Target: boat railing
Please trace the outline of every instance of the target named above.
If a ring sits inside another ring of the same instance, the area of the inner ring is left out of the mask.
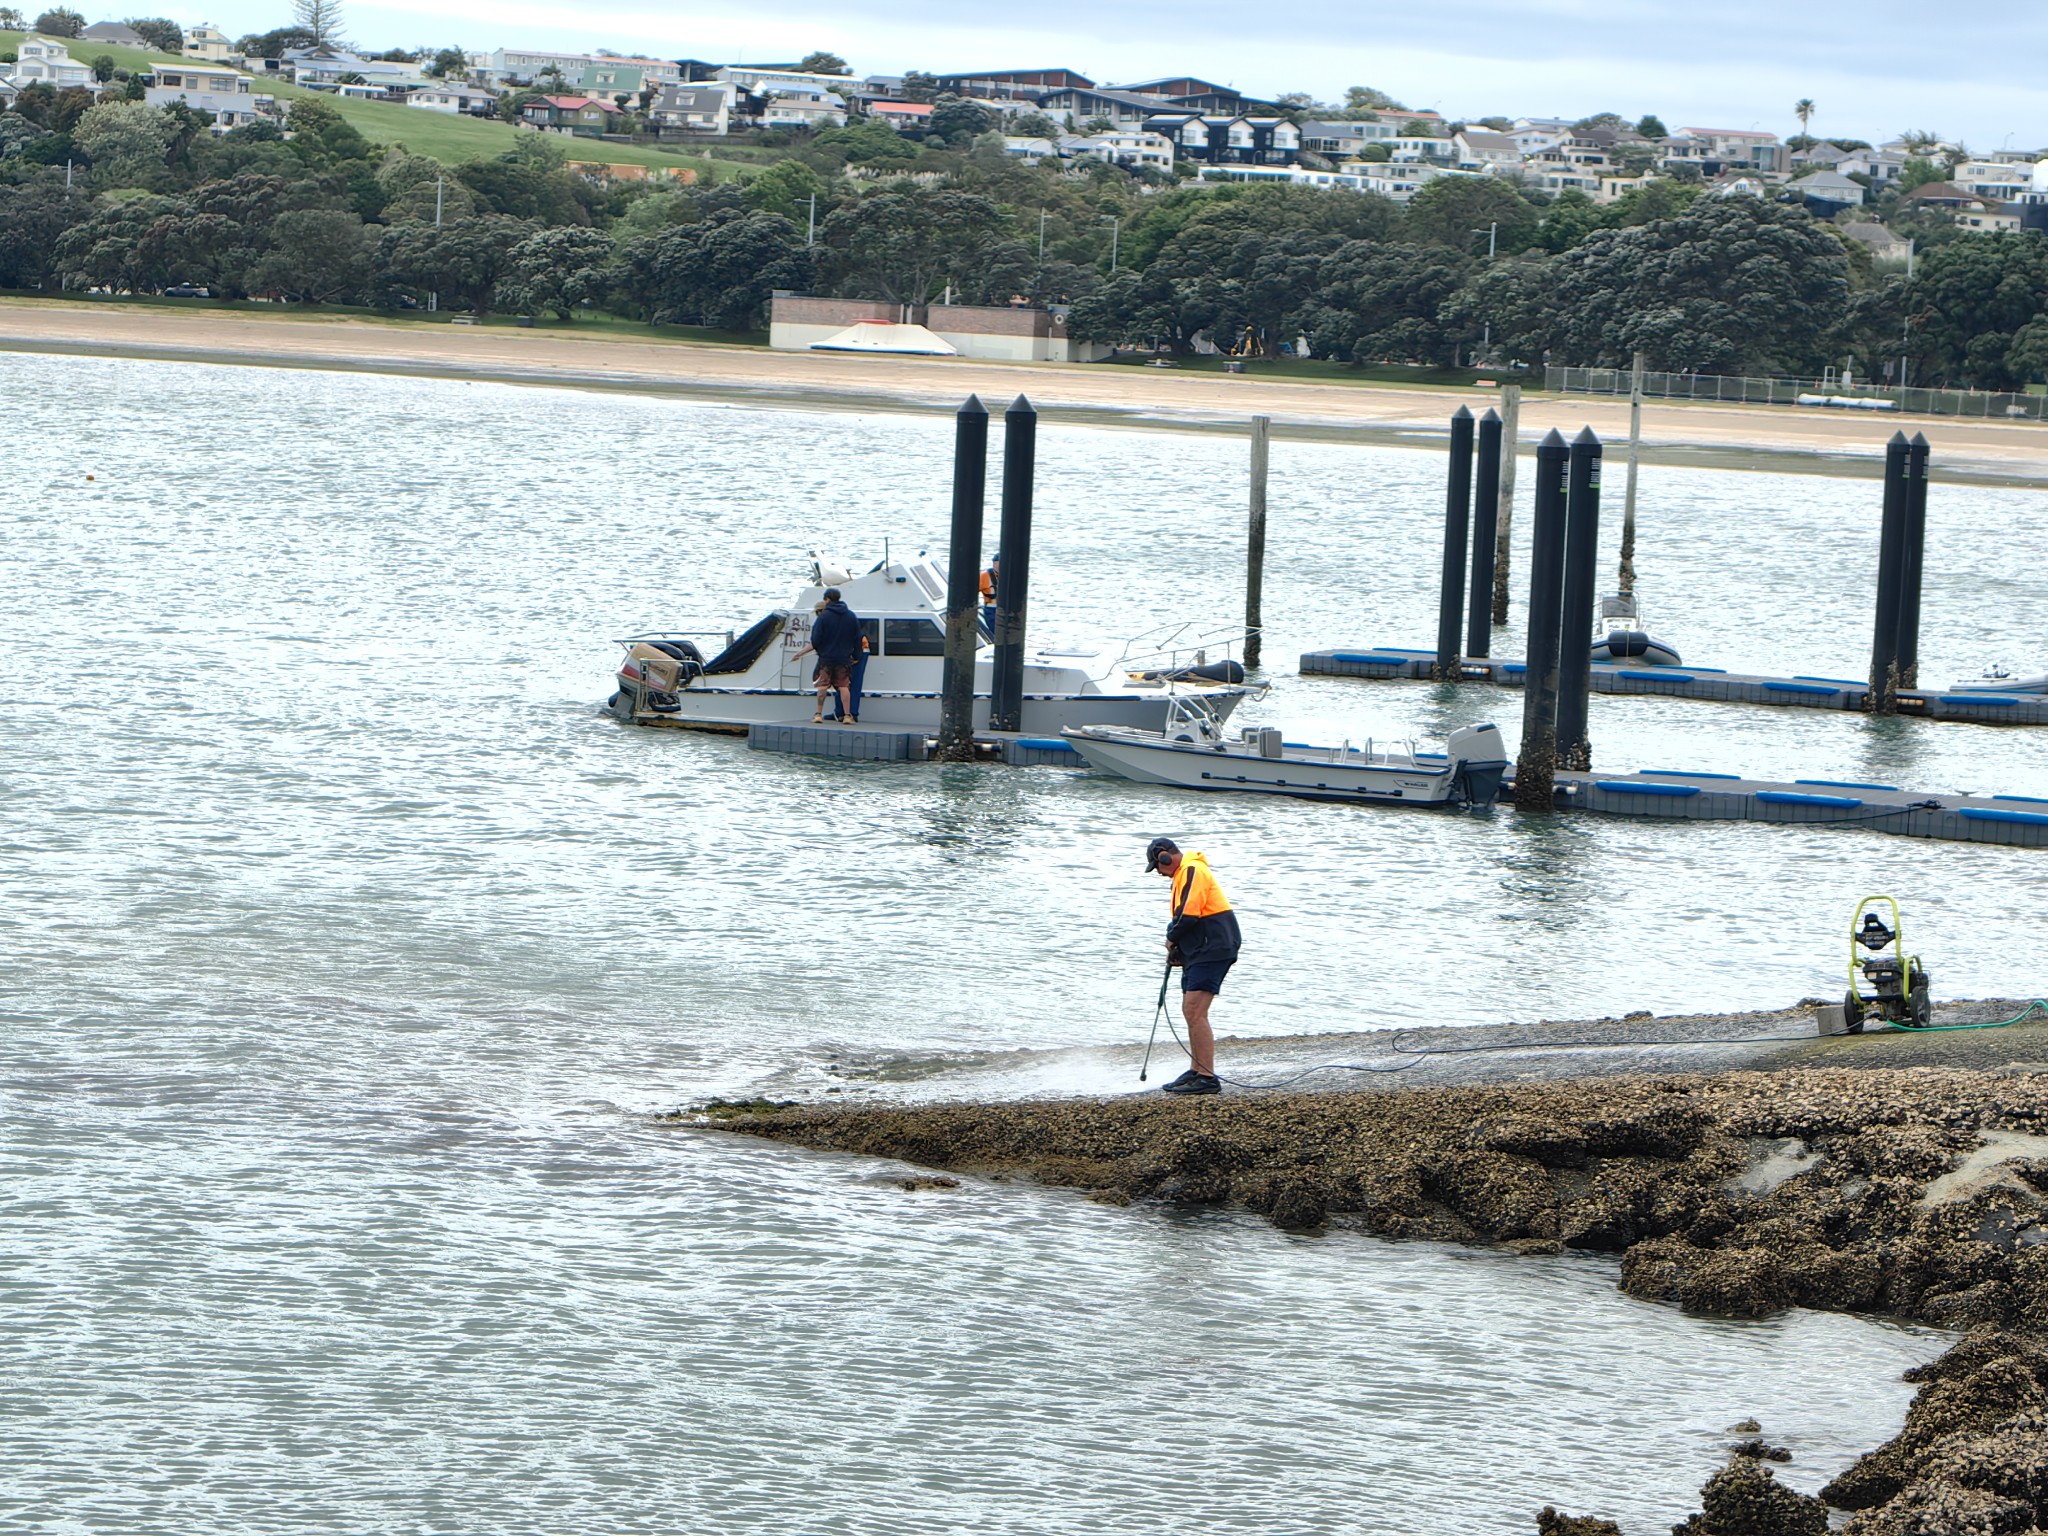
[[[705,629],[680,631],[650,631],[615,640],[617,644],[628,650],[635,644],[660,640],[695,640],[706,637],[717,639],[723,648],[728,648],[734,643],[736,632],[730,629],[720,630]]]
[[[1193,621],[1164,625],[1125,639],[1122,650],[1095,681],[1131,672],[1167,671],[1219,661],[1239,659],[1249,632],[1242,626],[1203,630]]]

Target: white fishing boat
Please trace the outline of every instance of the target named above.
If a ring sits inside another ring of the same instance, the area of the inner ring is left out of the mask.
[[[1106,725],[1069,728],[1061,735],[1092,767],[1140,782],[1206,790],[1224,790],[1343,802],[1457,806],[1490,804],[1496,799],[1509,762],[1499,730],[1490,724],[1452,730],[1441,753],[1421,752],[1414,741],[1325,747],[1286,742],[1276,727],[1244,729],[1233,739],[1200,699],[1175,700],[1166,729],[1153,731]]]
[[[945,568],[922,552],[913,559],[885,559],[861,576],[814,558],[809,580],[787,607],[773,610],[741,633],[727,632],[708,658],[699,643],[719,631],[652,632],[618,641],[625,652],[608,707],[621,721],[739,731],[752,724],[809,721],[814,707],[814,657],[804,654],[816,605],[827,587],[837,587],[860,622],[868,648],[855,715],[863,726],[938,730],[944,650]],[[1221,721],[1245,695],[1243,666],[1226,653],[1234,637],[1204,639],[1184,625],[1167,634],[1141,637],[1114,650],[1030,650],[1024,658],[1021,727],[1027,733],[1050,735],[1070,726],[1101,724],[1161,730],[1174,700],[1198,697]],[[974,728],[987,729],[994,649],[985,635],[977,637]]]
[[[2031,694],[2048,693],[2048,673],[2027,675],[2014,673],[2001,662],[1988,665],[1978,677],[1957,680],[1951,687],[1957,691],[2026,693]]]
[[[1676,666],[1681,664],[1680,653],[1644,630],[1633,595],[1617,595],[1601,599],[1592,645],[1592,660],[1597,664],[1633,666]]]

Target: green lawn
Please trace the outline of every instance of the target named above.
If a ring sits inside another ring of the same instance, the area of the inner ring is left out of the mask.
[[[374,144],[402,144],[407,150],[453,164],[496,156],[511,148],[517,134],[530,131],[502,123],[386,103],[336,97],[329,93],[309,91],[278,81],[261,87],[281,100],[316,94],[330,101],[345,119]],[[759,166],[739,161],[713,161],[702,155],[679,154],[661,148],[601,143],[595,140],[565,139],[560,141],[571,160],[604,164],[691,168],[726,178],[742,179],[759,173]],[[146,50],[73,40],[70,46],[73,59],[88,63],[102,53],[112,58],[117,66],[138,72],[186,60]],[[0,30],[0,51],[15,51],[25,34]]]

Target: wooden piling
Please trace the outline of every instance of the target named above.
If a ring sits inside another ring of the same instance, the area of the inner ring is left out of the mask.
[[[1557,709],[1557,766],[1581,772],[1592,768],[1588,722],[1591,675],[1591,643],[1598,575],[1599,509],[1602,446],[1588,427],[1570,444],[1559,660],[1559,695]]]
[[[1900,583],[1900,610],[1897,645],[1897,669],[1901,688],[1918,688],[1917,661],[1924,563],[1930,447],[1924,434],[1916,433],[1909,443],[1906,478],[1906,502]]]
[[[1437,681],[1457,681],[1460,656],[1460,636],[1469,541],[1475,421],[1469,408],[1461,405],[1452,417],[1447,468],[1445,534],[1440,576],[1439,622],[1434,676]]]
[[[1500,503],[1500,463],[1502,455],[1502,421],[1496,410],[1488,409],[1478,424],[1469,598],[1468,602],[1466,655],[1481,658],[1490,656],[1492,580]]]
[[[1554,428],[1537,447],[1530,572],[1523,732],[1516,765],[1515,802],[1519,809],[1548,811],[1554,808],[1563,570],[1565,550],[1569,448]]]
[[[1904,558],[1910,446],[1903,432],[1895,432],[1886,447],[1870,678],[1870,712],[1889,715],[1897,712],[1898,664],[1898,629],[1901,605],[1900,576]]]
[[[1635,583],[1634,559],[1636,535],[1636,507],[1643,389],[1646,355],[1640,350],[1633,354],[1630,425],[1627,455],[1624,513],[1621,540],[1618,590],[1624,596],[1633,596]]]
[[[1495,553],[1492,617],[1493,624],[1505,624],[1509,613],[1510,555],[1519,443],[1518,428],[1521,386],[1510,385],[1502,388],[1503,443],[1500,464],[1500,485]]]
[[[1262,589],[1267,517],[1267,487],[1269,460],[1270,418],[1262,415],[1251,418],[1250,480],[1244,663],[1248,670],[1260,666],[1262,646]]]
[[[956,414],[956,442],[939,738],[935,756],[943,761],[968,762],[974,761],[974,671],[979,642],[979,582],[989,417],[978,397],[971,395]]]
[[[998,549],[1001,557],[996,580],[990,717],[992,731],[1022,731],[1023,675],[1030,568],[1037,412],[1021,393],[1006,411]]]

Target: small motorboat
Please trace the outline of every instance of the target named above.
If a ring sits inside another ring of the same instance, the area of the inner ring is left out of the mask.
[[[608,707],[617,718],[630,723],[742,731],[752,724],[809,721],[814,706],[813,661],[804,655],[815,607],[827,587],[837,587],[860,622],[868,650],[856,713],[867,726],[938,731],[945,646],[943,624],[948,575],[941,563],[922,553],[910,559],[887,557],[860,576],[814,554],[809,580],[787,607],[775,609],[742,632],[724,632],[708,658],[697,642],[720,631],[651,632],[618,641],[624,652]],[[1171,632],[1127,642],[1117,651],[1032,649],[1023,658],[1023,731],[1047,736],[1071,725],[1115,724],[1157,731],[1165,726],[1172,701],[1198,697],[1221,721],[1248,692],[1240,662],[1212,652],[1229,644],[1177,625]],[[995,648],[983,633],[976,638],[974,726],[986,730]]]
[[[1501,736],[1493,724],[1464,727],[1451,731],[1442,753],[1419,752],[1415,743],[1312,746],[1284,741],[1278,727],[1242,729],[1233,740],[1203,699],[1175,699],[1163,732],[1104,725],[1068,728],[1061,735],[1092,767],[1140,782],[1196,789],[1236,791],[1351,803],[1390,803],[1456,807],[1491,804],[1497,797],[1509,762]]]
[[[1994,662],[1977,677],[1957,680],[1951,687],[1957,691],[2029,693],[2033,694],[2048,693],[2048,673],[2024,676],[2015,674],[2001,662]]]
[[[1592,661],[1597,664],[1636,666],[1675,666],[1681,664],[1679,652],[1643,630],[1634,597],[1630,594],[1601,598],[1599,615],[1592,644]]]

